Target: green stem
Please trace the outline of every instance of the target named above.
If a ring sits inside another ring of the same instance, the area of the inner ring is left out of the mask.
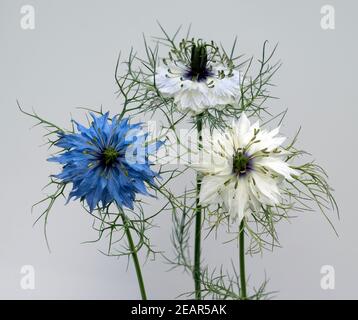
[[[200,264],[201,262],[201,236],[202,214],[202,209],[199,203],[199,198],[201,186],[201,178],[199,174],[197,174],[196,181],[196,207],[195,212],[196,216],[195,221],[195,230],[194,263],[194,272],[193,274],[195,286],[195,297],[197,300],[201,300],[201,268]],[[201,115],[198,115],[196,120],[198,136],[198,145],[200,151],[202,148],[202,122]]]
[[[123,223],[129,246],[133,260],[136,272],[138,283],[140,290],[142,300],[147,300],[147,297],[145,288],[142,274],[140,265],[137,254],[137,250],[136,250],[130,230],[129,226],[129,222],[127,218],[123,212],[122,217]]]
[[[247,298],[246,284],[245,265],[245,251],[244,238],[245,234],[244,230],[245,226],[245,223],[244,218],[241,222],[240,226],[239,241],[239,250],[240,270],[240,279],[241,295],[241,299],[246,300]]]

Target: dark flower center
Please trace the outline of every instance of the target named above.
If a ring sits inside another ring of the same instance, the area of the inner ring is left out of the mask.
[[[249,156],[248,157],[245,153],[239,152],[235,154],[233,158],[233,172],[237,175],[244,175],[249,171],[252,169],[252,161]]]
[[[194,44],[191,49],[191,59],[189,68],[186,74],[185,75],[186,78],[195,81],[201,81],[206,80],[207,77],[211,75],[211,71],[209,70],[207,65],[208,61],[208,58],[206,45],[202,44],[194,45],[196,44]]]
[[[119,155],[119,154],[114,148],[110,147],[109,147],[105,149],[102,154],[102,160],[105,166],[112,166],[116,161]]]

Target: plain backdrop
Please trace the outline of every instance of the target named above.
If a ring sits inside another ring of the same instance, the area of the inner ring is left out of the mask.
[[[161,33],[155,20],[159,21],[172,34],[180,24],[186,27],[191,23],[194,36],[223,43],[227,47],[238,35],[238,51],[248,56],[259,56],[264,41],[269,40],[271,47],[279,42],[276,58],[282,60],[283,66],[275,77],[273,93],[281,98],[270,106],[278,110],[289,109],[282,131],[291,136],[302,125],[299,145],[311,153],[328,172],[341,212],[340,221],[331,213],[339,234],[338,238],[320,213],[299,214],[290,223],[282,222],[277,226],[282,247],[247,260],[247,272],[250,276],[250,285],[258,287],[266,274],[269,279],[268,291],[277,291],[276,297],[284,299],[358,299],[357,286],[358,255],[357,234],[358,215],[356,207],[357,175],[356,160],[358,153],[356,136],[357,98],[356,80],[358,50],[355,38],[358,6],[356,1],[310,0],[290,1],[226,0],[136,1],[0,0],[0,103],[1,117],[0,200],[0,298],[33,299],[134,299],[139,297],[134,270],[127,260],[107,257],[98,251],[106,244],[82,244],[98,235],[92,228],[92,219],[84,213],[79,204],[72,202],[66,205],[63,199],[54,206],[49,220],[48,231],[52,252],[47,250],[41,222],[33,228],[38,211],[31,212],[31,205],[45,195],[41,188],[47,183],[49,174],[59,171],[57,166],[46,162],[49,152],[46,147],[42,147],[44,131],[39,128],[29,129],[34,123],[17,110],[16,99],[28,110],[34,108],[39,114],[61,126],[68,126],[71,115],[77,119],[84,119],[84,112],[75,108],[85,106],[100,107],[117,113],[121,108],[115,94],[114,68],[119,51],[127,54],[132,46],[141,55],[144,51],[142,33],[149,37]],[[143,268],[149,297],[155,299],[171,299],[192,289],[192,278],[179,270],[168,272],[169,267],[159,258],[155,261],[148,261]],[[213,266],[230,265],[230,260],[237,261],[238,250],[235,244],[222,245],[220,237],[216,240],[211,238],[203,242],[203,254],[206,262]],[[171,220],[169,215],[162,215],[157,221],[158,228],[152,230],[152,243],[171,254],[170,238]],[[336,17],[336,30],[322,30],[320,9],[325,4],[334,5]],[[20,25],[22,5],[32,5],[35,9],[36,26],[34,30],[23,30]],[[323,290],[320,285],[322,265],[332,265],[335,270],[335,290]],[[32,265],[35,271],[35,290],[23,290],[20,285],[23,265]],[[190,180],[190,175],[177,183],[182,186]]]

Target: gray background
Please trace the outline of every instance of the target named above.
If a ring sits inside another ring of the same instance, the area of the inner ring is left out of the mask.
[[[92,219],[82,212],[78,203],[71,203],[66,206],[60,200],[54,208],[49,221],[49,237],[52,248],[51,255],[47,249],[40,224],[33,228],[32,224],[39,212],[30,213],[31,205],[43,196],[41,189],[47,182],[48,175],[58,168],[44,161],[49,154],[45,146],[41,148],[43,129],[28,130],[33,123],[18,112],[15,102],[17,98],[29,110],[33,106],[38,113],[62,126],[67,126],[71,114],[78,119],[83,119],[83,112],[74,108],[81,106],[102,106],[114,112],[118,111],[119,103],[114,94],[116,88],[113,76],[118,51],[128,52],[131,46],[143,53],[142,32],[149,36],[159,34],[156,18],[172,34],[180,24],[186,26],[191,22],[194,35],[219,41],[229,46],[236,34],[239,40],[239,50],[249,56],[259,54],[264,40],[279,44],[277,55],[284,63],[275,80],[274,94],[282,98],[271,106],[280,110],[288,106],[289,110],[283,131],[290,136],[301,124],[300,146],[313,153],[315,158],[328,170],[341,211],[341,221],[332,216],[340,236],[336,237],[320,213],[301,214],[290,223],[283,222],[278,226],[282,248],[248,260],[248,272],[251,276],[253,285],[257,286],[266,274],[270,279],[268,290],[279,291],[278,297],[286,299],[306,299],[358,298],[356,274],[358,268],[356,193],[357,172],[356,167],[357,150],[355,121],[358,112],[355,104],[357,100],[356,78],[357,70],[356,18],[358,6],[356,1],[243,1],[239,0],[203,1],[87,1],[10,1],[0,0],[0,77],[1,139],[0,194],[1,200],[0,245],[0,298],[55,298],[94,299],[139,298],[135,275],[131,265],[127,268],[127,259],[107,258],[99,252],[101,244],[87,245],[82,242],[96,238],[96,232],[91,229]],[[168,267],[159,259],[144,266],[144,274],[150,299],[173,298],[181,293],[192,289],[191,277],[179,272],[166,272]],[[212,240],[205,241],[203,251],[207,262],[215,266],[237,258],[237,250],[234,244],[222,246],[218,238],[219,245]],[[170,216],[162,216],[159,220],[160,228],[153,230],[153,242],[169,252]],[[335,5],[336,13],[336,30],[325,31],[320,28],[320,7],[325,4]],[[36,12],[36,29],[24,31],[20,26],[20,7],[26,4],[34,5]],[[28,264],[33,265],[36,272],[36,290],[22,290],[20,286],[20,268]],[[336,290],[322,290],[320,268],[324,264],[332,265],[336,272]]]

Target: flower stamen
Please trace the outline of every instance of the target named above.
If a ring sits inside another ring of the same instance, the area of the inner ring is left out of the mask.
[[[112,147],[108,147],[103,151],[102,156],[103,163],[108,167],[108,166],[112,166],[116,161],[119,155],[118,151],[117,151]]]
[[[246,154],[241,152],[237,152],[234,156],[233,159],[233,172],[237,175],[241,176],[246,174],[250,169],[251,171],[252,165],[251,166],[252,159]]]
[[[208,68],[208,56],[206,46],[205,44],[193,44],[192,48],[191,49],[191,57],[190,64],[189,68],[186,73],[186,78],[191,80],[194,81],[198,81],[198,82],[206,80],[211,74],[211,72]]]

